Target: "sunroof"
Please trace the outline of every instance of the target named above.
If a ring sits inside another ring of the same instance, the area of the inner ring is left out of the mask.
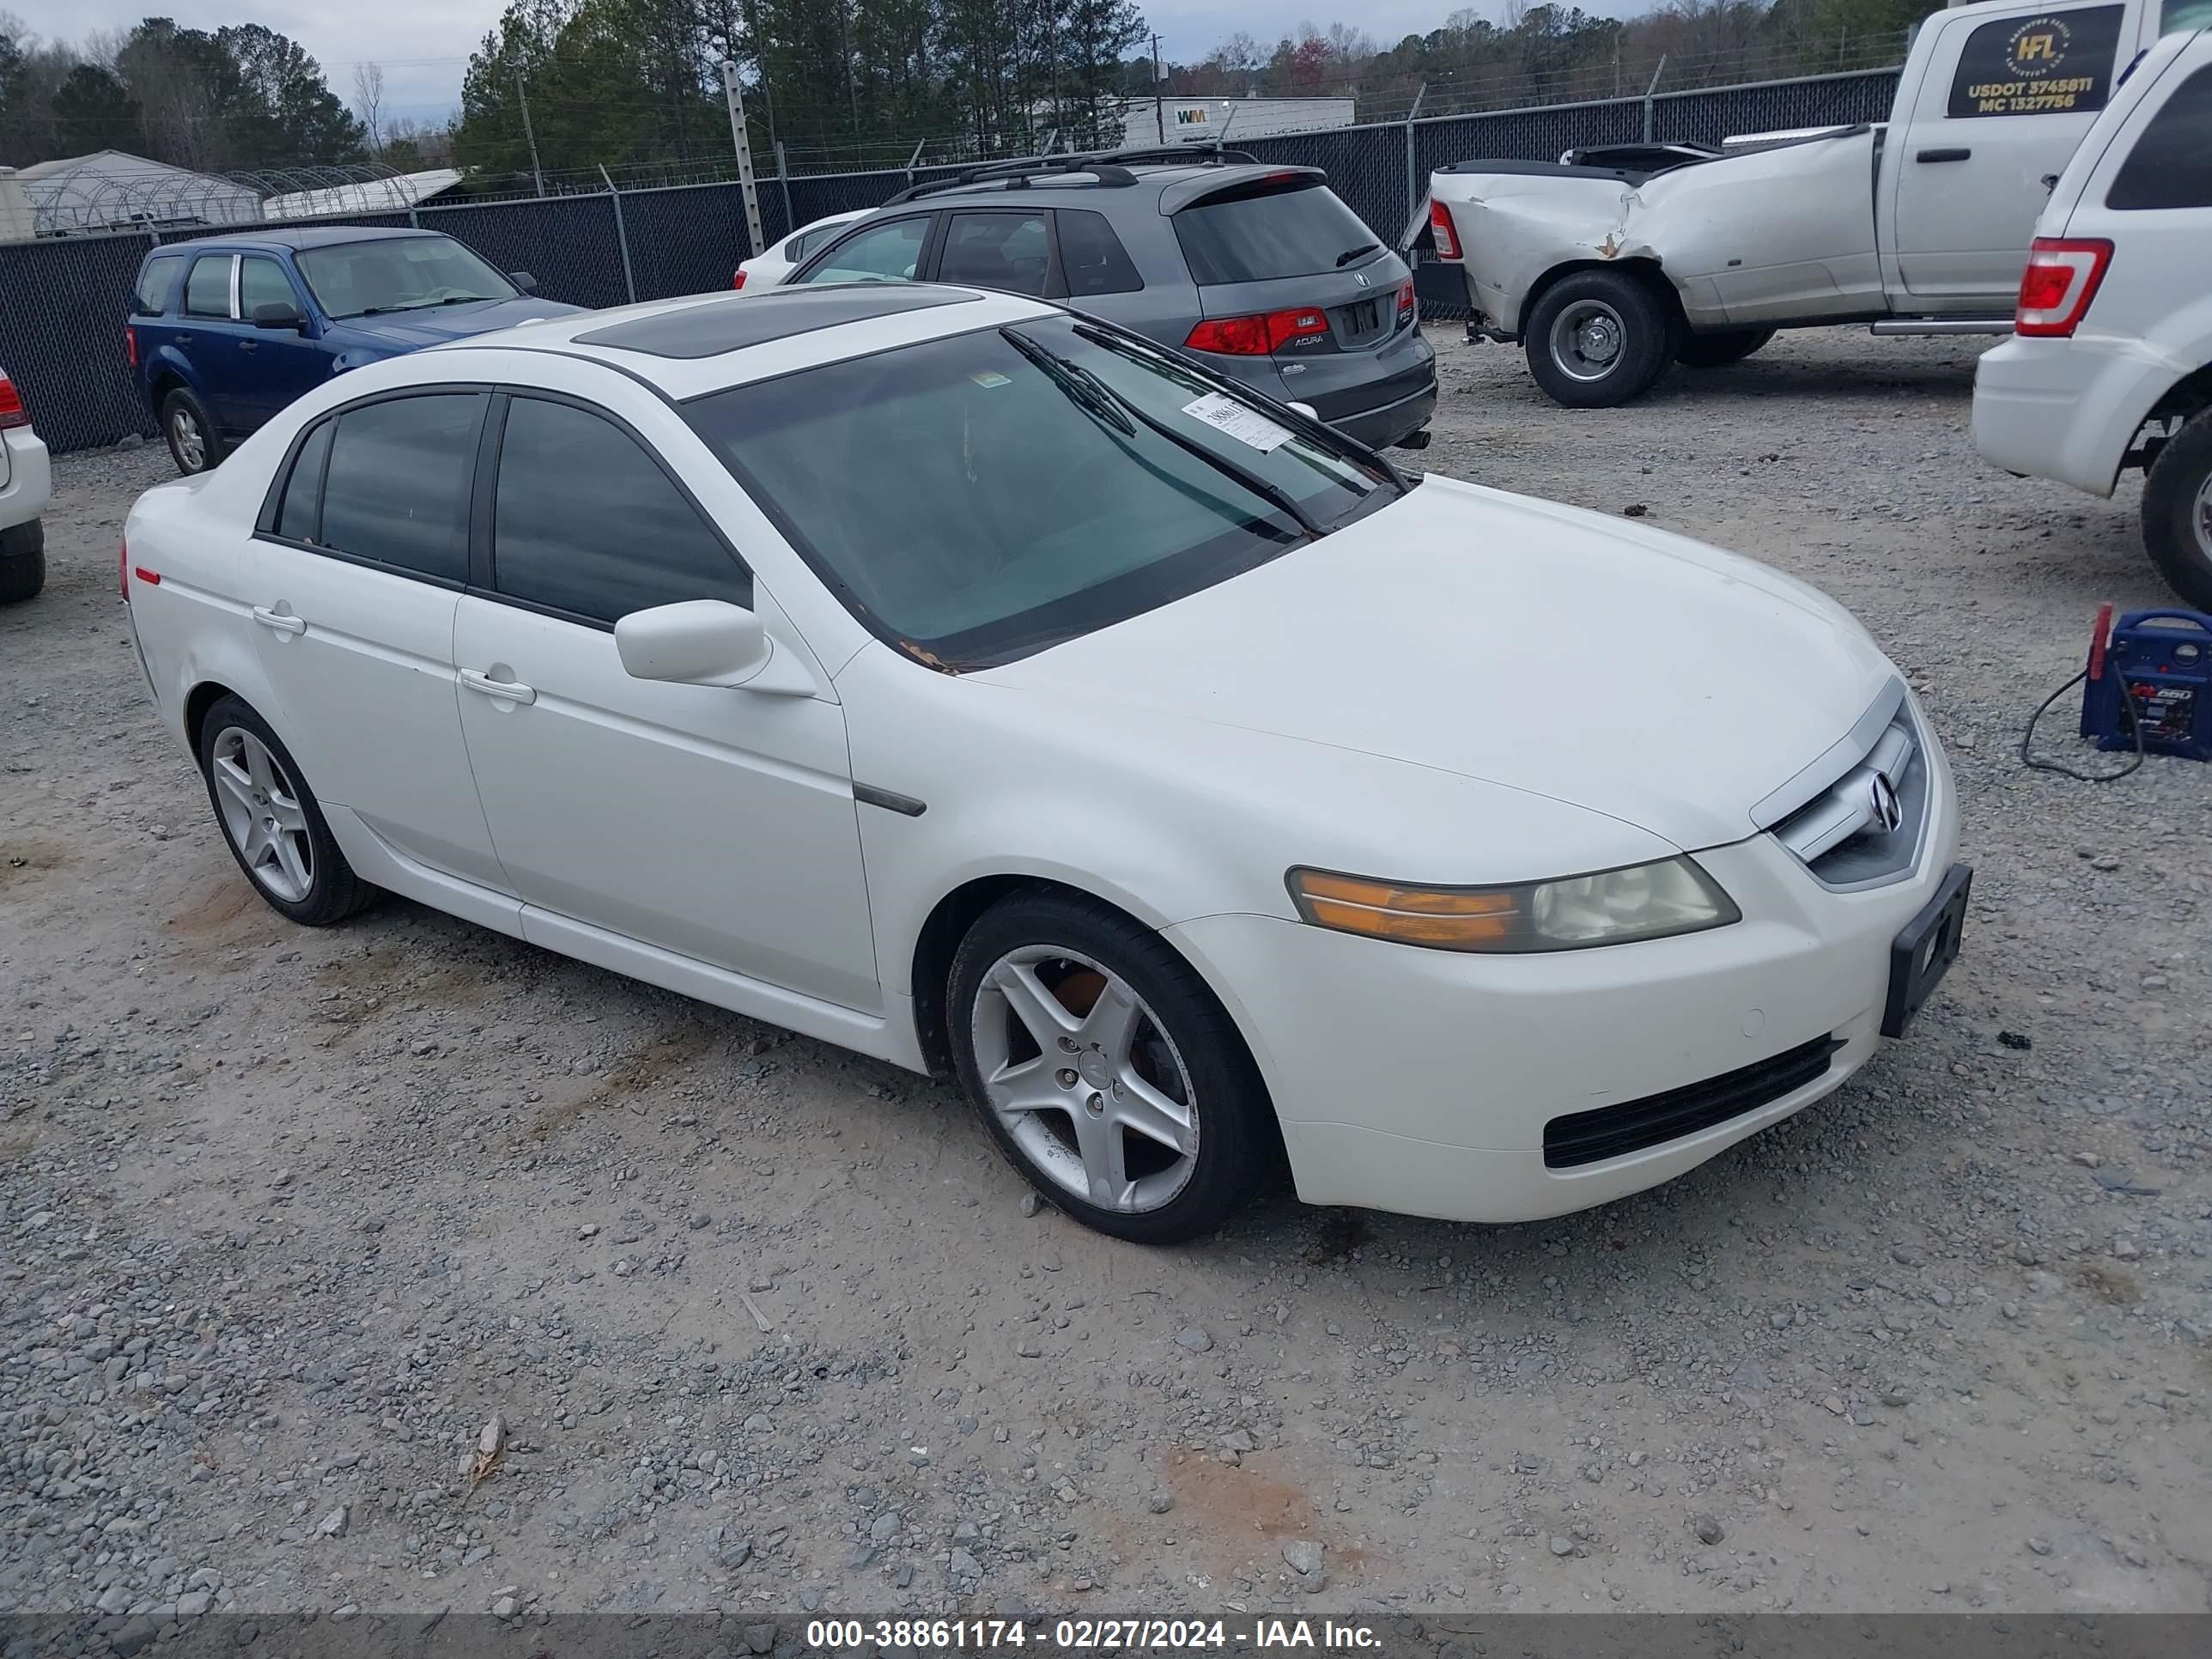
[[[576,343],[634,351],[670,359],[702,358],[844,324],[975,301],[980,295],[963,291],[885,283],[828,285],[727,299],[619,324],[574,337]]]

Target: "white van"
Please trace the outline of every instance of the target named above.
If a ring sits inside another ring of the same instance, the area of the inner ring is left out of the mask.
[[[2057,479],[2097,495],[2112,495],[2124,467],[2142,466],[2148,473],[2142,508],[2145,546],[2170,585],[2190,605],[2212,611],[2212,283],[2206,279],[2212,244],[2212,28],[2164,38],[2126,76],[2058,181],[2040,221],[2022,283],[2014,337],[1979,359],[1972,420],[1981,455],[2014,474]]]

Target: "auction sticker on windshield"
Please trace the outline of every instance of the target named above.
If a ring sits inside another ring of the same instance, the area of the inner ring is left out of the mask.
[[[1290,440],[1293,434],[1259,411],[1224,394],[1207,394],[1183,406],[1182,412],[1261,452],[1270,452]]]

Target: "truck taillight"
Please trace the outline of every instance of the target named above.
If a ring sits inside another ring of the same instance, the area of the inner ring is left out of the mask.
[[[29,423],[29,417],[15,385],[3,371],[0,371],[0,428],[27,427]]]
[[[1301,307],[1238,317],[1203,319],[1191,330],[1184,343],[1188,349],[1225,355],[1265,356],[1296,340],[1327,336],[1330,331],[1325,313],[1318,307]]]
[[[2014,332],[2028,337],[2065,337],[2073,335],[2098,291],[2113,252],[2113,242],[2104,239],[2037,238],[2033,244],[2020,289]]]
[[[732,290],[740,290],[744,288],[748,273],[741,266],[735,269],[733,274]]]
[[[1449,210],[1443,203],[1432,198],[1430,204],[1430,217],[1436,254],[1441,260],[1457,261],[1462,258],[1462,251]]]

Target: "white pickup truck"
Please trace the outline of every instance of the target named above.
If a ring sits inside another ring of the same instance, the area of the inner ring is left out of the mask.
[[[2034,224],[2054,181],[2129,66],[2193,0],[2062,0],[2038,6],[1986,0],[1931,15],[1919,27],[1901,71],[1890,121],[1745,143],[1656,170],[1570,162],[1468,161],[1432,174],[1425,216],[1409,227],[1409,240],[1430,237],[1437,259],[1463,268],[1475,337],[1523,343],[1534,378],[1555,401],[1573,407],[1613,406],[1640,396],[1675,362],[1708,368],[1747,356],[1779,329],[1869,320],[1876,334],[2008,333]]]

